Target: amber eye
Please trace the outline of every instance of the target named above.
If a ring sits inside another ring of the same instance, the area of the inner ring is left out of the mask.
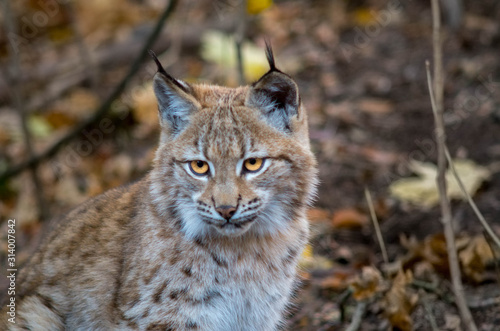
[[[250,158],[244,161],[244,170],[248,172],[256,172],[261,169],[264,163],[264,159],[262,158]]]
[[[199,176],[208,174],[209,170],[209,166],[207,162],[199,160],[195,160],[197,161],[191,161],[189,164],[190,169],[194,174]]]

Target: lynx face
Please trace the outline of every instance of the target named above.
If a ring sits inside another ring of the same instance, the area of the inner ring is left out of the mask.
[[[162,143],[155,160],[156,164],[151,185],[157,211],[164,216],[171,215],[180,220],[179,226],[188,237],[195,238],[206,236],[238,236],[245,233],[262,236],[277,234],[286,230],[288,221],[301,216],[312,195],[316,179],[315,161],[309,149],[306,115],[300,104],[297,86],[292,79],[275,68],[272,54],[268,51],[271,70],[252,86],[235,88],[201,85],[189,85],[170,76],[160,68],[155,78],[155,92],[159,102],[160,120],[162,127]]]

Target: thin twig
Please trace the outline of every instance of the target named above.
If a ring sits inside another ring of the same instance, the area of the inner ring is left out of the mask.
[[[467,190],[466,190],[464,185],[454,166],[453,162],[448,149],[445,146],[445,154],[453,174],[461,190],[480,222],[483,227],[487,233],[500,249],[500,240],[498,237],[486,221],[475,203]]]
[[[366,186],[365,187],[364,191],[366,200],[369,207],[371,218],[374,225],[375,230],[378,242],[382,253],[383,259],[385,264],[388,264],[389,262],[387,251],[386,249],[384,240],[381,232],[379,224],[374,208],[373,203],[370,192],[369,191]]]
[[[452,222],[451,206],[447,194],[445,172],[446,174],[446,158],[445,153],[446,139],[443,116],[443,85],[444,77],[442,65],[442,48],[441,33],[440,10],[438,0],[431,0],[433,28],[434,72],[435,79],[433,86],[428,60],[426,64],[427,78],[429,91],[435,123],[437,144],[438,148],[438,168],[437,183],[439,192],[443,226],[445,236],[452,283],[457,305],[461,318],[466,330],[473,331],[477,330],[465,298],[455,241],[455,237]]]
[[[159,35],[161,30],[167,19],[174,10],[177,0],[171,0],[166,8],[158,20],[154,29],[145,42],[144,45],[129,70],[127,74],[111,94],[98,108],[89,118],[76,125],[72,130],[43,152],[19,164],[8,169],[0,174],[0,182],[18,174],[27,168],[31,167],[40,163],[41,161],[54,155],[64,146],[80,134],[82,130],[95,123],[103,117],[108,112],[113,101],[119,97],[128,84],[131,79],[140,68],[143,61],[146,57],[148,51],[156,40]]]
[[[15,108],[17,109],[21,124],[22,131],[27,154],[29,158],[32,158],[34,154],[31,134],[28,128],[28,117],[27,108],[25,103],[24,92],[21,84],[19,84],[18,79],[21,75],[21,68],[19,58],[19,54],[16,54],[16,51],[11,42],[9,42],[11,52],[10,57],[11,67],[12,71],[7,70],[11,82],[12,92]],[[31,179],[34,185],[33,189],[37,204],[38,216],[43,221],[48,215],[47,206],[43,192],[43,187],[39,178],[37,165],[34,164],[29,167],[30,171]],[[3,6],[5,17],[5,27],[9,34],[10,35],[17,35],[16,27],[13,21],[13,17],[9,2],[8,0],[3,1]]]
[[[456,300],[456,304],[458,308],[464,324],[469,331],[476,331],[477,329],[472,318],[472,316],[467,306],[465,298],[456,248],[455,239],[453,228],[451,221],[451,207],[447,196],[446,183],[446,179],[444,175],[446,168],[439,168],[439,162],[441,153],[444,153],[444,148],[440,148],[445,142],[443,141],[444,135],[444,126],[437,112],[435,99],[432,87],[432,80],[428,61],[426,61],[427,76],[432,108],[434,114],[436,129],[436,135],[438,146],[438,172],[437,181],[440,198],[441,209],[442,213],[442,220],[446,242],[449,266],[450,266],[450,274],[453,286],[453,290]],[[438,132],[442,132],[441,136]],[[438,129],[441,124],[441,129]]]
[[[367,304],[365,301],[359,301],[357,304],[356,308],[354,313],[350,324],[347,328],[346,331],[356,331],[360,328],[362,320],[366,310]]]
[[[237,62],[238,80],[240,85],[245,85],[244,62],[242,48],[246,33],[247,18],[246,7],[246,1],[242,0],[240,5],[238,9],[239,9],[239,20],[235,37],[236,58]]]

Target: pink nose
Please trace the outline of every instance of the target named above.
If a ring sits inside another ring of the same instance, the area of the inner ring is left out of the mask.
[[[231,206],[227,205],[224,205],[217,207],[216,210],[222,217],[228,221],[234,215],[236,211],[236,207]]]

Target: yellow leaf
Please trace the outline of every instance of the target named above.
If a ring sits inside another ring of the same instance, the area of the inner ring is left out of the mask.
[[[334,264],[328,259],[324,257],[317,255],[313,255],[313,250],[311,245],[306,245],[299,259],[299,267],[306,269],[323,270],[330,269]]]
[[[201,55],[204,60],[218,64],[220,66],[233,71],[236,69],[236,58],[235,41],[233,37],[223,33],[213,30],[208,30],[202,37],[202,53]],[[268,71],[269,67],[264,50],[252,43],[247,41],[242,44],[242,54],[245,77],[247,81],[255,81]]]
[[[258,14],[271,6],[273,1],[271,0],[247,0],[247,11],[248,13],[253,15]]]
[[[409,164],[410,169],[419,176],[415,178],[404,178],[396,181],[390,185],[389,189],[392,196],[400,200],[409,202],[425,208],[430,208],[439,203],[439,195],[436,182],[437,170],[436,165],[429,163],[423,163],[414,161]],[[478,190],[483,181],[488,180],[492,173],[486,168],[478,165],[470,160],[455,160],[453,164],[467,191],[472,196]],[[446,173],[447,187],[447,194],[450,199],[461,199],[466,200],[450,168]]]
[[[355,25],[365,26],[371,23],[374,19],[374,17],[370,8],[363,7],[356,10],[353,14],[353,20]]]
[[[54,130],[46,119],[40,116],[35,115],[31,115],[28,119],[27,125],[30,132],[34,137],[43,138],[48,137],[51,133]]]

